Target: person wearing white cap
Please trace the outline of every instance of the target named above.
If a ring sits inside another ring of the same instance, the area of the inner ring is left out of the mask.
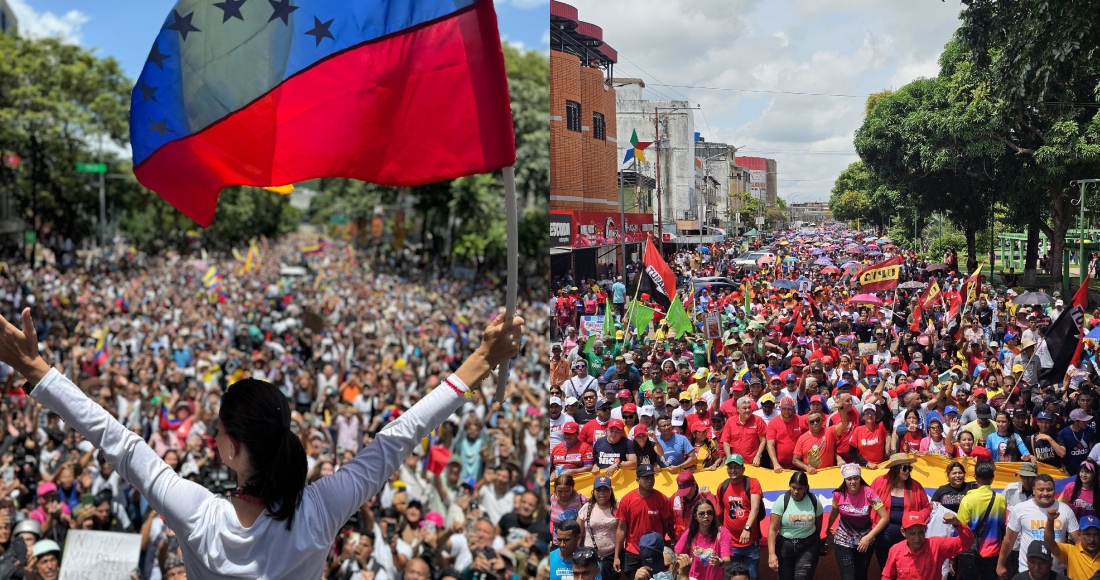
[[[855,463],[849,463],[840,467],[843,482],[833,493],[832,508],[826,530],[833,530],[833,525],[839,515],[840,523],[834,531],[829,532],[832,537],[841,580],[867,580],[867,572],[874,554],[874,538],[885,529],[889,522],[889,513],[882,500],[872,488],[863,480],[860,465]],[[873,511],[878,514],[878,522],[872,523],[870,515]]]
[[[553,449],[557,444],[562,442],[562,438],[561,427],[567,422],[574,422],[573,417],[563,411],[563,402],[561,398],[553,396],[549,398],[548,409],[550,437],[550,448]]]
[[[27,571],[31,571],[40,580],[56,580],[59,576],[61,561],[61,548],[54,540],[41,540],[35,544],[26,566]],[[28,579],[32,576],[27,574]]]

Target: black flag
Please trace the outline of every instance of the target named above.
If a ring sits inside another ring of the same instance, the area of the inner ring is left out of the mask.
[[[1047,380],[1055,384],[1061,384],[1074,355],[1081,336],[1083,320],[1083,310],[1081,306],[1075,305],[1057,318],[1048,328],[1045,338],[1045,348],[1050,355],[1054,365],[1037,377],[1039,381]]]

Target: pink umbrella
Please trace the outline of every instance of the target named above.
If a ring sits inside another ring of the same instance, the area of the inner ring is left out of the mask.
[[[775,255],[766,255],[761,257],[757,261],[758,265],[775,262]]]
[[[852,304],[866,304],[880,307],[884,304],[882,300],[871,294],[859,294],[850,298],[849,303]]]
[[[840,274],[841,272],[842,271],[838,268],[834,267],[826,267],[821,270],[822,275],[823,274]]]

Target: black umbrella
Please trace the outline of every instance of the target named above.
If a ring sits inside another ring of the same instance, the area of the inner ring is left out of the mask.
[[[947,270],[949,267],[945,264],[932,264],[925,268],[925,271],[930,271],[928,272],[939,270]]]
[[[1043,292],[1035,291],[1026,291],[1013,299],[1012,303],[1019,305],[1039,305],[1052,303],[1053,300],[1050,296]]]

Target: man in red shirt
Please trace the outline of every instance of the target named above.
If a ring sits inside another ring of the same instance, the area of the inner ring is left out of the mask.
[[[711,425],[710,414],[708,410],[707,401],[701,397],[697,397],[694,402],[696,412],[685,415],[686,433],[692,433],[697,424],[701,424],[705,429],[709,431]]]
[[[728,479],[719,486],[718,503],[714,506],[722,516],[723,524],[729,533],[732,547],[731,561],[744,563],[752,571],[758,570],[760,553],[759,544],[761,536],[759,522],[763,513],[762,500],[762,491],[759,481],[745,476],[744,459],[735,453],[726,460]]]
[[[800,383],[803,374],[804,362],[801,357],[796,356],[791,359],[790,364],[791,365],[790,369],[783,371],[778,375],[786,382],[787,377],[793,375],[796,379],[795,383]]]
[[[796,444],[800,436],[805,432],[806,428],[801,417],[795,415],[795,404],[794,399],[785,395],[780,402],[780,418],[768,421],[767,434],[767,448],[775,472],[779,473],[786,469],[793,469],[793,458]]]
[[[837,465],[836,454],[837,437],[846,430],[849,424],[848,409],[844,402],[839,402],[838,412],[842,418],[842,422],[838,426],[825,428],[824,417],[821,413],[812,413],[807,418],[808,432],[804,432],[796,442],[792,462],[796,468],[810,474],[816,474],[819,468],[833,467]]]
[[[670,500],[660,492],[654,489],[655,479],[652,464],[641,464],[636,468],[637,488],[627,493],[620,501],[616,515],[619,521],[616,536],[615,556],[613,564],[615,572],[622,572],[625,578],[634,578],[635,574],[642,564],[639,554],[641,536],[651,531],[671,536],[673,532],[673,516]]]
[[[601,399],[595,404],[595,419],[585,423],[580,432],[580,440],[591,446],[597,440],[607,435],[607,425],[611,418],[611,405],[608,401]]]
[[[907,541],[898,543],[890,548],[889,555],[882,570],[882,579],[887,580],[940,580],[943,563],[970,548],[974,541],[974,534],[968,525],[959,521],[954,513],[946,512],[943,518],[944,524],[953,526],[959,536],[949,538],[939,537],[927,538],[926,534],[930,513],[924,510],[917,512],[910,512],[903,515],[902,532]]]
[[[692,472],[684,471],[677,476],[677,483],[678,489],[671,499],[672,512],[675,519],[674,524],[673,537],[679,539],[689,527],[695,505],[703,498],[710,500],[711,504],[717,506],[717,498],[709,492],[701,492]]]
[[[552,452],[552,467],[558,475],[566,474],[576,476],[590,471],[594,460],[592,446],[578,439],[579,425],[571,421],[562,425],[563,442],[556,445]]]
[[[861,416],[863,423],[853,428],[850,440],[852,461],[865,466],[869,469],[877,469],[877,466],[885,460],[885,448],[887,433],[882,423],[877,421],[877,408],[873,403],[864,406]]]
[[[767,423],[760,417],[753,414],[752,403],[750,397],[741,397],[737,402],[737,415],[727,422],[719,440],[727,457],[737,453],[749,461],[756,467],[760,466],[767,439]]]
[[[821,343],[818,349],[814,350],[810,357],[812,359],[824,359],[825,357],[829,357],[831,361],[838,361],[840,358],[840,352],[838,348],[833,345],[833,338],[827,334],[821,337]]]
[[[841,401],[846,401],[847,404],[848,426],[838,437],[836,452],[844,460],[841,464],[849,462],[847,458],[850,458],[851,439],[854,429],[859,426],[860,418],[852,403],[852,398],[850,394],[845,391],[837,394],[834,401],[838,409]],[[833,426],[839,425],[842,420],[838,410],[830,415],[828,425]]]

